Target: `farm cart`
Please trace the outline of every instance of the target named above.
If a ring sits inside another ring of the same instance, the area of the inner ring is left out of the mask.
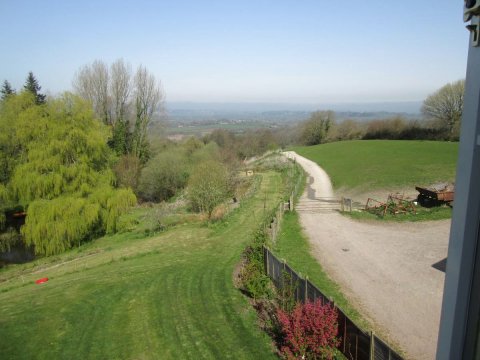
[[[444,185],[442,188],[438,189],[434,187],[432,188],[425,188],[416,186],[415,188],[419,193],[417,199],[420,205],[427,207],[438,206],[444,204],[451,205],[454,199],[454,190],[453,186]]]

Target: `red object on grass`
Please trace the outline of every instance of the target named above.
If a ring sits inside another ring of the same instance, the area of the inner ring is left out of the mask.
[[[36,284],[41,284],[47,282],[49,280],[48,277],[44,277],[46,278],[41,278],[35,281]]]

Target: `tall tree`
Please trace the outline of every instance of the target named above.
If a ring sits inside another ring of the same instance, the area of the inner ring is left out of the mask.
[[[37,105],[44,104],[46,100],[46,95],[40,93],[41,87],[32,72],[30,71],[28,75],[24,86],[24,90],[29,92],[33,94],[35,97],[35,101]]]
[[[112,125],[112,121],[110,108],[109,89],[109,73],[107,64],[99,60],[95,60],[92,64],[83,66],[76,74],[73,83],[74,91],[83,98],[87,100],[92,104],[95,114],[107,125]]]
[[[131,139],[130,132],[130,106],[132,87],[132,72],[130,64],[126,64],[123,59],[119,59],[112,64],[110,68],[110,74],[109,95],[111,99],[113,132],[110,144],[117,154],[128,154],[130,151],[130,143]]]
[[[76,93],[91,103],[97,116],[106,124],[111,126],[113,134],[108,144],[120,155],[131,154],[140,158],[144,164],[148,156],[148,143],[146,135],[147,128],[154,114],[160,110],[164,96],[160,83],[145,67],[140,66],[133,78],[131,66],[121,58],[109,66],[103,62],[98,60],[81,68],[76,74],[73,83]]]
[[[6,80],[5,80],[0,91],[2,100],[5,100],[8,96],[16,93],[14,89],[12,88],[10,83]]]
[[[160,111],[164,99],[163,92],[161,88],[161,84],[157,82],[153,74],[149,73],[145,67],[139,65],[134,79],[135,91],[135,121],[134,130],[132,136],[132,152],[143,161],[147,160],[149,155],[147,133],[148,127],[152,120],[155,113]]]
[[[422,108],[422,112],[427,118],[435,120],[439,126],[444,128],[448,132],[448,137],[452,140],[458,139],[463,107],[465,80],[458,80],[458,81],[451,83],[445,85],[425,99]]]

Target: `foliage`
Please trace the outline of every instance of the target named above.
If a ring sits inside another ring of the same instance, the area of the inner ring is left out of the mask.
[[[40,105],[45,103],[46,99],[46,95],[40,93],[41,87],[32,72],[29,72],[24,86],[24,90],[29,92],[35,96],[35,101],[37,105]]]
[[[332,129],[332,134],[330,135],[333,140],[352,140],[361,139],[364,135],[364,127],[358,122],[354,120],[350,119],[346,119],[339,123],[335,124]]]
[[[302,125],[302,129],[301,140],[303,144],[308,145],[316,145],[325,142],[331,128],[335,121],[335,115],[333,111],[315,111],[311,116],[309,120],[305,121]]]
[[[138,189],[139,196],[144,200],[157,202],[167,200],[176,194],[178,190],[184,188],[187,182],[189,171],[186,159],[179,151],[170,150],[162,152],[148,162],[146,166],[142,171]]]
[[[15,229],[11,228],[7,228],[5,232],[0,232],[0,252],[10,251],[16,245],[21,243],[21,237]],[[1,230],[1,225],[0,228]]]
[[[297,147],[291,148],[301,155],[307,157],[321,166],[331,177],[334,187],[338,188],[345,187],[351,188],[386,189],[409,187],[413,189],[414,185],[431,184],[436,182],[453,181],[455,173],[458,150],[458,143],[433,141],[362,140],[363,141],[347,141],[337,142],[308,147]]]
[[[12,88],[10,83],[6,80],[5,80],[0,91],[1,95],[1,100],[5,100],[9,95],[12,95],[16,93],[14,89]]]
[[[298,303],[291,313],[278,309],[277,313],[283,336],[283,344],[281,351],[284,358],[289,359],[332,359],[335,354],[335,350],[339,343],[339,339],[337,339],[338,329],[338,325],[337,321],[338,315],[336,308],[332,305],[328,304],[322,305],[321,300],[317,299],[314,303],[308,301],[304,304]]]
[[[458,80],[458,81],[446,84],[434,93],[428,96],[424,101],[422,108],[422,112],[426,117],[437,121],[441,127],[447,130],[450,140],[458,140],[460,125],[460,121],[462,116],[465,80]]]
[[[194,210],[205,212],[210,220],[214,208],[226,199],[229,194],[230,187],[229,184],[229,177],[227,169],[221,163],[210,160],[197,165],[193,170],[188,183],[188,196]]]
[[[141,163],[139,158],[133,155],[122,155],[114,168],[115,173],[118,185],[123,187],[130,188],[136,192],[138,185],[138,180],[140,175],[141,169]]]
[[[242,286],[247,293],[254,299],[270,298],[272,295],[272,291],[270,279],[265,273],[263,259],[263,247],[267,238],[262,226],[262,229],[257,230],[254,234],[252,243],[244,250],[244,265],[241,271],[240,276]]]
[[[66,93],[42,106],[37,106],[31,94],[24,93],[8,98],[2,107],[0,114],[0,129],[5,129],[7,136],[0,136],[0,163],[9,201],[14,205],[20,205],[26,209],[28,214],[22,231],[27,245],[35,245],[35,253],[48,255],[61,252],[80,243],[96,233],[115,231],[117,217],[126,207],[135,203],[135,198],[130,189],[115,190],[112,185],[115,179],[113,172],[109,168],[112,155],[106,144],[109,130],[95,119],[87,103],[72,94]]]

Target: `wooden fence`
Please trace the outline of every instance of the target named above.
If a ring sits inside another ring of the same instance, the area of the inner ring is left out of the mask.
[[[295,301],[304,303],[308,300],[313,301],[320,299],[323,304],[332,304],[338,309],[338,315],[339,335],[341,342],[338,349],[349,359],[354,360],[401,360],[402,358],[383,341],[372,332],[367,332],[363,330],[352,321],[340,308],[336,307],[334,301],[326,296],[313,284],[308,279],[295,272],[286,262],[278,259],[268,248],[264,246],[264,266],[266,274],[270,277],[277,288],[284,289],[287,285],[293,290],[293,294]]]

